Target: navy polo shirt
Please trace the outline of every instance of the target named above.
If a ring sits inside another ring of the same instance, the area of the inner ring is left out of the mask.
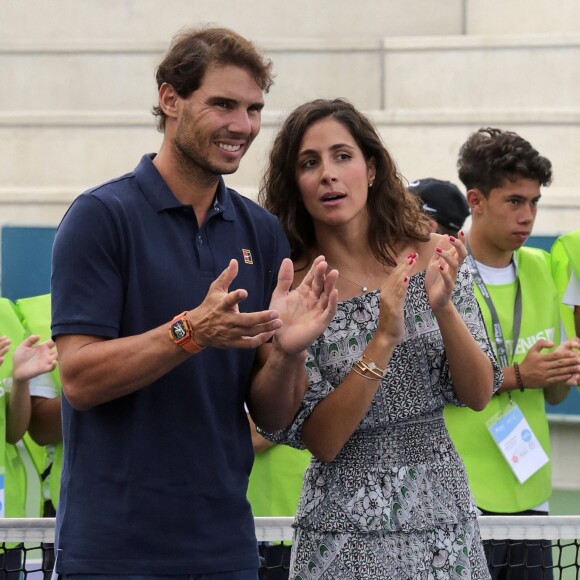
[[[74,410],[62,396],[64,451],[61,492],[57,520],[57,569],[58,573],[188,574],[255,567],[258,562],[253,521],[246,494],[253,453],[244,406],[254,360],[255,350],[206,348],[146,388],[83,412]],[[136,335],[168,322],[178,313],[199,306],[212,282],[236,257],[240,272],[229,289],[246,288],[249,297],[239,305],[242,312],[267,310],[282,259],[289,254],[288,244],[276,217],[219,182],[213,207],[200,229],[191,206],[179,203],[152,163],[153,156],[144,156],[135,171],[84,193],[75,200],[57,230],[53,253],[52,294],[52,335],[81,334],[113,338]]]

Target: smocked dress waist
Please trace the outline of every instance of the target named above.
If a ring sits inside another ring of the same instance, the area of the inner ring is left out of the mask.
[[[305,529],[353,533],[388,532],[427,530],[449,524],[453,525],[477,517],[478,512],[467,486],[465,469],[450,440],[441,412],[433,415],[382,427],[356,431],[333,462],[327,463],[314,459],[305,474],[303,493],[298,508],[295,526]]]

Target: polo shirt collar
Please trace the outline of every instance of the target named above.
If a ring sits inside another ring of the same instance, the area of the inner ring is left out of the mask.
[[[213,214],[222,213],[223,219],[229,221],[233,221],[235,217],[235,212],[231,197],[229,190],[225,185],[225,183],[222,177],[220,178],[213,203]]]
[[[170,189],[153,163],[156,153],[150,153],[143,156],[134,173],[141,189],[146,199],[156,212],[160,212],[171,209],[191,206],[184,204],[178,200]],[[227,188],[222,177],[220,177],[213,203],[213,207],[209,214],[212,215],[222,213],[225,220],[232,221],[234,218],[234,208]]]

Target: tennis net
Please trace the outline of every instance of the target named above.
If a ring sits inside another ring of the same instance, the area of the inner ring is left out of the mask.
[[[580,580],[580,515],[574,516],[481,516],[479,520],[482,537],[494,568],[505,568],[506,574],[501,578],[526,579]],[[0,580],[46,580],[50,577],[53,563],[52,546],[54,539],[54,518],[41,518],[37,519],[0,519]],[[257,536],[262,563],[259,573],[260,580],[285,580],[288,576],[290,545],[293,533],[292,518],[261,518],[255,518]],[[527,555],[527,545],[541,541],[547,556],[538,562],[531,562]]]

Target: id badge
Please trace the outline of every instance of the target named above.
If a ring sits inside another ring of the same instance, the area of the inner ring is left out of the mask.
[[[541,468],[548,463],[549,459],[520,409],[515,402],[511,401],[506,408],[496,414],[487,421],[487,427],[499,449],[519,482],[523,483]]]

